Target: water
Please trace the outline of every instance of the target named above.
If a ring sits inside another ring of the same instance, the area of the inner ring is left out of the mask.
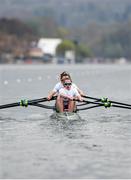
[[[116,108],[105,109],[101,107],[88,110],[89,111],[82,111],[79,113],[83,120],[70,122],[60,121],[50,119],[51,111],[35,107],[30,107],[26,108],[20,107],[6,109],[0,110],[0,178],[17,179],[23,178],[30,179],[34,179],[54,178],[58,179],[71,178],[92,178],[103,179],[107,178],[114,179],[121,179],[131,178],[131,110]],[[24,98],[32,99],[46,97],[47,93],[51,90],[58,79],[57,75],[64,70],[70,71],[73,80],[87,95],[95,97],[101,97],[106,96],[113,100],[131,104],[131,65],[88,65],[84,66],[80,65],[74,66],[52,66],[44,65],[42,66],[0,66],[0,104],[16,102]]]

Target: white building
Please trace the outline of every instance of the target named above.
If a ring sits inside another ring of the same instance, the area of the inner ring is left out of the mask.
[[[44,54],[49,54],[53,56],[57,55],[56,54],[56,49],[58,45],[62,42],[62,39],[56,38],[41,38],[38,42],[38,48],[42,49],[42,50]]]

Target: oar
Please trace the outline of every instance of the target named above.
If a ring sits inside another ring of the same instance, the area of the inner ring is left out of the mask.
[[[78,106],[83,106],[89,104],[85,102],[86,103],[78,104],[76,105]]]
[[[91,99],[101,101],[101,99],[100,98],[96,98],[84,95],[82,95],[82,97]]]
[[[0,105],[0,109],[11,108],[12,107],[21,106],[28,107],[26,106],[31,105],[41,102],[45,102],[49,100],[45,97],[44,98],[29,100],[20,100],[20,102],[12,103],[8,104]],[[54,96],[54,98],[53,96],[51,100],[55,100],[56,98],[56,96]]]
[[[90,101],[85,101],[85,102],[81,104],[77,104],[77,106],[81,106],[85,105],[90,104]],[[92,101],[95,102],[99,102],[97,99],[96,101]],[[79,102],[80,102],[80,101],[79,100]],[[91,103],[92,103],[92,102],[91,101]]]
[[[117,104],[125,106],[127,106],[131,107],[131,104],[122,103],[120,102],[112,101],[108,100],[112,103]]]
[[[35,103],[40,102],[44,102],[48,100],[45,98],[40,98],[42,99],[29,100],[31,101],[24,100],[20,100],[20,102],[12,103],[8,104],[0,105],[0,109],[11,108],[12,107],[23,106],[27,107],[27,106],[32,104]]]
[[[0,109],[3,109],[13,107],[20,106],[20,102],[16,102],[16,103],[7,104],[3,105],[0,105]]]
[[[47,97],[45,97],[43,98],[31,100],[28,101],[28,103],[37,103],[44,102],[48,101]],[[50,100],[55,100],[57,96],[53,96]]]
[[[121,105],[126,106],[127,106],[131,107],[131,104],[128,104],[120,102],[108,100],[107,98],[103,98],[105,99],[112,103]],[[91,96],[85,96],[85,95],[82,97],[91,99],[101,101],[103,100],[99,98],[89,97]]]
[[[110,105],[113,107],[123,108],[127,109],[131,109],[131,107],[126,106],[114,105]]]
[[[115,107],[129,109],[131,109],[131,107],[125,106],[115,105],[110,102],[110,101],[105,102],[101,103],[103,102],[95,102],[83,100],[83,102],[85,102],[95,104],[102,106],[106,107],[104,108]]]
[[[103,102],[96,102],[95,100],[95,102],[84,100],[83,101],[84,103],[91,104],[96,104],[96,106],[89,107],[85,108],[87,107],[81,109],[86,109],[90,108],[88,109],[92,108],[102,106],[106,107],[104,108],[115,107],[127,109],[131,109],[131,107],[126,106],[114,105],[109,101],[105,102],[101,103]],[[77,100],[73,100],[75,101],[82,102],[78,100]],[[97,105],[98,105],[99,106],[97,106]]]

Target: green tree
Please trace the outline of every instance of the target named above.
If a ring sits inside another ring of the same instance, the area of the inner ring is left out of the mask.
[[[81,44],[77,46],[76,49],[76,53],[82,58],[91,57],[92,55],[92,53],[90,49],[84,45],[82,44]]]
[[[65,52],[69,50],[71,50],[75,52],[76,62],[82,62],[84,58],[89,57],[93,56],[92,55],[92,53],[90,49],[84,45],[83,44],[79,44],[75,42],[73,42],[69,40],[62,40],[64,41],[60,44],[58,46],[56,52],[57,50],[57,55],[59,56],[63,56],[63,57],[65,56]]]
[[[63,40],[61,44],[58,45],[56,51],[58,56],[63,56],[64,58],[65,52],[66,51],[71,50],[75,50],[75,46],[73,42],[69,40]]]

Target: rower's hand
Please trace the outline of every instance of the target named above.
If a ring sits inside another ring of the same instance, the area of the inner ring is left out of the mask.
[[[51,100],[52,96],[48,96],[47,99],[49,102]]]
[[[82,96],[86,96],[86,94],[84,94],[83,92],[79,94]]]
[[[70,96],[68,96],[69,101],[70,100],[73,100],[74,98]]]
[[[81,98],[83,97],[79,98],[79,101],[83,102],[83,98]]]
[[[79,97],[74,97],[73,100],[76,101],[81,101],[82,103],[83,99],[80,95],[80,97],[78,96]]]
[[[77,99],[78,100],[81,102],[83,102],[84,99],[82,98],[84,97],[78,96]]]

